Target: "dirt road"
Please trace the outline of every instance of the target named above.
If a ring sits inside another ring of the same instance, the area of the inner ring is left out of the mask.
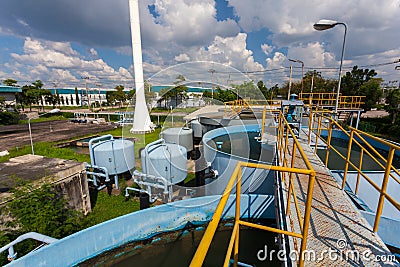
[[[32,138],[34,142],[48,141],[47,142],[59,141],[98,132],[112,129],[115,126],[111,124],[100,124],[73,123],[62,120],[57,121],[49,121],[45,122],[31,123]],[[17,147],[19,147],[30,144],[28,124],[16,125],[0,126],[0,151],[8,150]]]

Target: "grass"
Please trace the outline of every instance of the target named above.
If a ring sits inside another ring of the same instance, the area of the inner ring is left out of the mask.
[[[139,210],[139,202],[133,198],[131,198],[126,202],[123,189],[125,185],[124,180],[120,179],[121,194],[109,196],[106,192],[99,192],[91,193],[91,198],[94,198],[93,203],[92,212],[87,215],[84,219],[84,224],[86,228],[108,220],[133,212]],[[76,153],[72,148],[56,148],[53,146],[57,143],[43,142],[36,142],[34,145],[35,154],[53,158],[57,158],[69,160],[75,160],[79,162],[90,162],[90,157],[87,155]],[[154,132],[145,134],[133,134],[129,133],[130,127],[123,127],[97,133],[99,135],[111,134],[114,136],[122,136],[126,138],[134,138],[138,141],[135,142],[135,154],[137,163],[140,165],[140,159],[139,150],[149,143],[158,139],[162,128],[157,128]],[[27,154],[31,154],[31,147],[27,145],[16,149],[11,149],[8,156],[0,157],[0,162],[6,161],[13,157],[15,157]],[[72,139],[82,138],[94,135],[92,134],[84,136],[75,137]],[[39,118],[41,119],[52,120],[56,118],[54,116],[50,118]],[[65,140],[60,143],[67,141]]]
[[[92,212],[87,215],[85,219],[87,222],[87,227],[89,227],[111,219],[139,210],[139,202],[131,198],[127,202],[123,195],[109,195],[105,192],[100,191],[97,195],[96,205],[92,208]]]
[[[174,113],[191,113],[201,108],[202,107],[189,107],[187,108],[176,108],[171,111]],[[151,109],[151,113],[156,112],[169,113],[170,111],[170,109],[166,108],[160,108],[156,107]]]
[[[33,119],[31,119],[31,123],[38,122],[42,122],[58,120],[68,120],[68,119],[61,115],[56,115],[58,116],[45,117],[41,117]],[[28,122],[28,120],[21,120],[20,119],[19,124],[27,124]]]
[[[54,148],[54,143],[42,142],[34,143],[34,149],[35,155],[39,155],[52,158],[57,158],[69,160],[75,160],[79,162],[90,162],[90,158],[89,155],[80,154],[76,153],[73,149],[69,148]],[[0,157],[0,162],[4,162],[9,160],[11,158],[28,154],[31,154],[31,146],[27,145],[19,148],[14,148],[9,151],[10,154],[6,156]]]

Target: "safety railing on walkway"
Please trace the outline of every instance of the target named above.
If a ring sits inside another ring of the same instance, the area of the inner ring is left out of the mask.
[[[202,266],[203,263],[219,223],[228,199],[235,185],[236,187],[235,193],[236,197],[235,216],[232,234],[229,243],[223,266],[229,266],[233,251],[234,266],[238,266],[240,226],[244,226],[290,236],[296,238],[300,238],[301,242],[299,255],[303,255],[306,248],[310,219],[312,199],[315,177],[315,172],[305,154],[300,144],[281,112],[278,116],[278,124],[277,128],[278,140],[278,147],[281,157],[281,166],[243,162],[238,163],[226,187],[213,216],[207,228],[192,260],[190,266]],[[288,193],[286,210],[288,215],[290,211],[290,198],[293,197],[301,233],[286,230],[252,223],[240,219],[240,203],[242,171],[243,168],[267,169],[273,171],[281,173],[284,181],[288,184]],[[303,217],[302,218],[299,202],[296,196],[292,181],[294,174],[309,176],[309,180],[306,199],[304,204],[305,208]],[[302,168],[295,167],[296,153],[299,153],[306,167]],[[304,257],[300,256],[298,266],[304,266]]]
[[[357,173],[357,177],[354,192],[357,196],[361,178],[362,176],[373,188],[379,192],[379,196],[373,229],[377,233],[383,209],[385,199],[389,201],[396,209],[400,211],[400,204],[392,196],[387,193],[387,187],[390,179],[392,179],[400,185],[400,179],[393,174],[397,174],[400,178],[400,171],[393,166],[393,159],[396,151],[400,151],[400,146],[369,134],[352,127],[349,127],[349,131],[347,131],[335,120],[315,111],[309,121],[312,121],[309,132],[313,132],[316,136],[315,147],[315,153],[317,149],[318,140],[325,142],[327,146],[326,148],[325,165],[328,166],[330,152],[331,150],[336,153],[339,157],[345,161],[344,173],[342,183],[342,189],[344,189],[346,185],[348,171],[350,165]],[[362,171],[364,155],[368,155],[377,165],[381,167],[384,172],[382,183],[379,187],[368,174],[368,172]],[[331,144],[333,128],[337,129],[344,133],[349,138],[346,154],[345,156]],[[388,147],[389,149],[388,156],[384,157],[366,138],[374,140]],[[354,148],[360,149],[360,159],[356,162],[351,162],[351,153]],[[323,138],[320,133],[325,129],[327,132],[327,137]]]
[[[268,106],[270,110],[275,110],[279,109],[281,104],[281,100],[259,100],[243,99],[239,99],[237,100],[229,101],[224,103],[225,108],[224,109],[224,115],[226,116],[240,113],[244,110],[257,107],[263,107]]]
[[[336,102],[336,93],[308,93],[300,92],[298,99],[304,101],[304,103],[316,106],[323,107],[331,107],[335,106]],[[345,109],[357,109],[361,108],[361,105],[364,104],[365,96],[344,96],[340,94],[339,98],[338,107]]]

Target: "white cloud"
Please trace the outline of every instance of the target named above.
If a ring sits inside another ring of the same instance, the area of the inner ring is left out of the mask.
[[[174,58],[176,60],[174,61],[181,62],[185,62],[190,60],[190,58],[187,54],[183,53],[181,54],[180,54]]]
[[[90,56],[94,58],[98,57],[98,53],[94,48],[90,48],[89,51]]]
[[[87,60],[83,59],[83,56],[73,49],[69,43],[54,42],[48,41],[41,41],[30,38],[26,38],[23,49],[24,53],[20,54],[12,53],[11,55],[15,62],[11,64],[6,65],[13,73],[17,79],[22,78],[25,80],[33,80],[40,79],[44,81],[58,81],[66,83],[75,83],[80,80],[80,76],[89,76],[95,82],[103,79],[106,81],[133,80],[132,76],[126,68],[120,67],[116,70],[107,64],[103,59]],[[96,50],[92,49],[90,53],[97,54]],[[29,75],[19,75],[25,71]]]
[[[340,25],[334,29],[324,32],[318,32],[313,29],[312,25],[320,19],[331,19],[347,23],[348,31],[346,50],[348,59],[360,55],[368,55],[399,48],[400,37],[397,33],[400,22],[400,16],[398,16],[400,9],[399,0],[374,1],[376,0],[350,1],[341,0],[335,1],[316,2],[312,0],[295,1],[289,0],[276,1],[272,0],[253,0],[250,6],[246,1],[236,0],[229,0],[229,4],[234,7],[236,14],[240,18],[239,23],[246,31],[255,31],[261,29],[269,29],[272,33],[271,39],[277,46],[291,46],[296,43],[304,43],[323,40],[327,50],[332,51],[339,59],[343,37],[343,29],[339,29]]]
[[[289,47],[288,54],[287,58],[297,59],[301,59],[307,67],[308,66],[324,67],[329,66],[337,66],[337,62],[334,58],[333,54],[325,51],[323,45],[317,42],[305,44],[300,44],[296,46]]]
[[[265,44],[261,44],[261,49],[264,53],[264,54],[268,55],[273,51],[274,47],[271,45]]]

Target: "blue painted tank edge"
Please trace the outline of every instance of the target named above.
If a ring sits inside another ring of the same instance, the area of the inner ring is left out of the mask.
[[[73,266],[79,263],[95,256],[133,241],[147,239],[159,233],[178,230],[184,228],[188,223],[201,225],[210,220],[220,199],[221,195],[214,195],[184,200],[147,209],[135,212],[104,222],[71,235],[16,260],[6,266]],[[264,195],[241,195],[241,218],[270,218],[271,214],[268,210],[272,205],[272,213],[274,213],[274,196]],[[234,218],[235,208],[235,195],[229,196],[229,198],[223,214],[223,219],[230,219]],[[165,217],[159,215],[164,212]]]
[[[247,162],[253,162],[258,163],[261,161],[258,161],[246,158],[220,151],[208,145],[208,141],[222,135],[235,133],[248,132],[260,132],[260,125],[256,124],[250,124],[252,125],[247,125],[229,126],[212,130],[206,133],[203,137],[203,142],[204,146],[205,146],[211,150],[217,152],[235,159],[240,160]],[[270,164],[272,163],[266,162]]]

